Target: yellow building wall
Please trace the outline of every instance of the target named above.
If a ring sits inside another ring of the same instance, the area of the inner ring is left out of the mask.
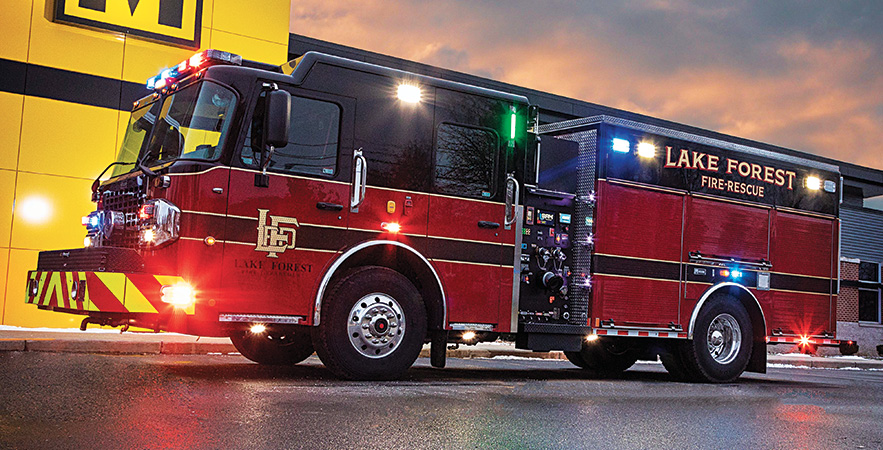
[[[85,230],[79,219],[95,208],[90,199],[90,186],[102,169],[115,158],[129,111],[31,96],[26,93],[0,92],[0,324],[33,327],[77,327],[82,316],[43,311],[25,303],[26,272],[35,268],[38,252],[42,250],[82,247]],[[139,84],[192,55],[195,51],[114,32],[83,28],[51,21],[53,0],[1,0],[3,13],[0,17],[0,28],[3,34],[0,59],[42,66]],[[241,1],[237,0],[203,0],[201,49],[213,48],[238,54],[247,59],[280,65],[287,60],[290,0]]]

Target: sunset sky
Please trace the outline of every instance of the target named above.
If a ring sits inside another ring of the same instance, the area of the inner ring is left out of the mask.
[[[293,0],[290,32],[592,102],[873,167],[883,168],[883,1],[708,1],[699,6],[686,0],[555,1],[408,0],[382,1]]]

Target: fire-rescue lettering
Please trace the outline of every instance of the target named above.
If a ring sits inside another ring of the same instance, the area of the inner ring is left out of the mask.
[[[268,257],[273,258],[278,258],[277,253],[281,253],[288,249],[295,249],[296,229],[291,227],[284,227],[279,225],[284,224],[292,225],[295,227],[299,227],[297,219],[283,216],[270,216],[270,225],[266,224],[269,210],[262,209],[258,209],[259,215],[259,220],[256,251],[263,251],[268,252]]]
[[[665,168],[676,168],[720,172],[722,168],[726,174],[736,174],[742,177],[778,186],[784,186],[789,190],[793,190],[793,182],[797,175],[796,172],[758,164],[727,158],[722,166],[719,156],[680,148],[678,155],[674,155],[672,146],[666,146],[666,153]],[[722,179],[703,175],[700,183],[704,187],[742,194],[746,194],[761,197],[765,196],[763,186]]]

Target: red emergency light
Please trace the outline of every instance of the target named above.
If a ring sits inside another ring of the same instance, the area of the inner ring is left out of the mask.
[[[242,56],[226,52],[212,49],[208,49],[194,55],[188,59],[183,61],[174,67],[165,69],[159,74],[147,80],[147,88],[154,90],[161,90],[184,76],[191,74],[202,68],[215,64],[220,64],[241,65]]]

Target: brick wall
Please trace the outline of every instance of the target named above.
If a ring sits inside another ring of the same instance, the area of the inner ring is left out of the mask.
[[[839,295],[837,301],[837,308],[836,317],[838,322],[858,322],[859,296],[857,287],[841,286]],[[847,281],[858,281],[859,275],[859,266],[858,262],[841,261],[841,280]]]

